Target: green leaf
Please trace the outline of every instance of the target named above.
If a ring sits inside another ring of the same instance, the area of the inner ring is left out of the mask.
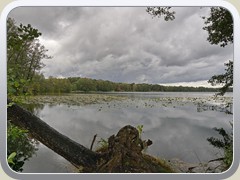
[[[22,84],[26,82],[26,80],[24,79],[20,79],[20,83],[22,83]]]
[[[8,157],[7,160],[9,164],[15,164],[13,161],[13,160],[17,154],[15,153],[17,152],[15,152],[11,153]]]
[[[10,107],[15,104],[12,102],[6,105],[8,106],[6,107]]]
[[[15,87],[19,87],[19,82],[17,81],[15,81],[14,84]]]

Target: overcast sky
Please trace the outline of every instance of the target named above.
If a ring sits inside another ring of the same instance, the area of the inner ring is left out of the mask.
[[[233,45],[222,48],[216,45],[212,45],[206,40],[208,35],[202,28],[204,25],[204,20],[200,17],[208,16],[209,8],[185,7],[172,8],[176,13],[176,20],[167,22],[160,18],[154,18],[146,12],[146,8],[142,7],[80,7],[20,7],[11,11],[9,16],[15,19],[17,23],[30,24],[39,30],[42,34],[40,38],[42,44],[49,50],[48,54],[54,57],[49,60],[43,60],[46,65],[41,71],[45,76],[64,77],[76,77],[76,76],[108,80],[116,82],[166,84],[170,83],[188,85],[205,85],[207,80],[213,75],[223,73],[225,68],[223,64],[233,58]]]

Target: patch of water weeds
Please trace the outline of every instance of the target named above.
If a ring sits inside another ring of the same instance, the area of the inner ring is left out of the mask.
[[[155,102],[163,102],[167,104],[172,104],[172,102],[187,103],[187,102],[198,103],[207,103],[205,102],[219,104],[224,103],[228,103],[232,102],[232,97],[221,97],[209,96],[207,97],[164,97],[152,98],[151,100]]]
[[[54,105],[64,103],[62,104],[73,105],[82,105],[97,104],[106,102],[117,101],[121,101],[127,99],[127,97],[114,96],[110,95],[96,94],[74,94],[69,95],[64,95],[60,96],[48,95],[30,96],[27,98],[25,103],[28,104],[43,104],[48,103]]]
[[[123,106],[127,106],[124,108],[127,108],[131,106],[137,109],[142,108],[165,108],[169,107],[176,108],[180,106],[189,106],[195,105],[199,109],[203,110],[208,109],[225,111],[227,108],[227,112],[232,112],[232,97],[216,97],[212,96],[202,97],[158,97],[154,98],[138,97],[120,96],[116,95],[100,94],[65,94],[61,96],[57,95],[49,95],[29,96],[26,100],[25,104],[48,104],[52,105],[65,104],[69,106],[75,105],[80,106],[96,104],[102,104],[106,103],[108,108],[123,108]],[[99,112],[103,110],[103,106],[102,105],[97,108]],[[117,103],[117,101],[120,102],[124,101],[125,103]]]

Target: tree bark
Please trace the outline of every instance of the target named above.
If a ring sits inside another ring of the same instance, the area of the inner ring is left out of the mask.
[[[11,121],[14,124],[22,128],[27,130],[32,136],[34,138],[63,157],[75,166],[77,167],[82,166],[84,167],[85,171],[92,169],[96,166],[96,162],[100,155],[97,153],[92,151],[80,144],[72,140],[64,135],[60,133],[36,116],[22,108],[16,104],[14,104],[7,108],[7,119]],[[12,101],[8,100],[8,104]]]

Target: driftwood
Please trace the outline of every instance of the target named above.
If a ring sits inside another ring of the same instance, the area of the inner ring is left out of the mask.
[[[152,144],[151,140],[146,141],[142,141],[140,137],[137,129],[129,125],[126,126],[119,130],[116,136],[112,135],[108,140],[108,146],[103,150],[99,150],[97,153],[72,140],[57,131],[44,122],[39,118],[14,103],[12,106],[8,107],[7,112],[7,118],[14,124],[22,128],[27,129],[31,136],[45,145],[63,157],[71,163],[77,167],[81,166],[82,172],[95,172],[100,173],[104,172],[111,173],[140,173],[142,172],[151,173],[172,172],[171,168],[170,168],[157,159],[141,152],[146,147]],[[9,99],[7,103],[10,103]]]

